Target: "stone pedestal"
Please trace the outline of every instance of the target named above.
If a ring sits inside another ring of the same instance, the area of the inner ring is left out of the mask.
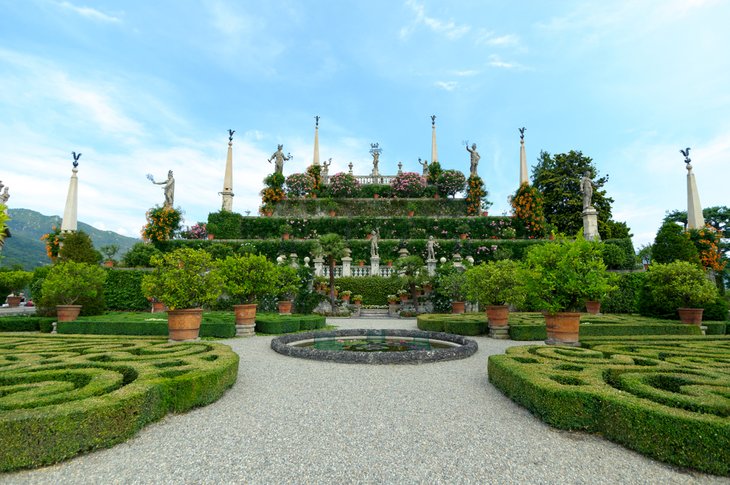
[[[315,276],[323,276],[323,266],[324,260],[323,258],[318,256],[314,258],[313,263],[314,261],[314,266]]]
[[[590,241],[600,241],[600,236],[598,230],[597,218],[598,212],[593,206],[590,206],[582,212],[583,220],[583,235],[585,240]]]
[[[400,248],[398,251],[398,257],[400,258],[404,258],[408,256],[409,256],[409,251],[405,248]]]
[[[456,268],[463,268],[462,259],[461,255],[458,253],[455,254],[454,253],[452,257],[453,261],[453,266]]]
[[[298,268],[299,266],[298,259],[298,255],[295,253],[291,253],[289,257],[290,261],[290,265],[295,268]]]
[[[344,277],[348,277],[352,276],[351,263],[352,265],[352,258],[348,256],[346,256],[342,258],[342,276]]]
[[[379,256],[372,256],[370,260],[371,272],[371,276],[379,276],[380,272],[380,260]]]
[[[255,335],[255,324],[248,324],[246,325],[236,325],[236,335],[244,337],[251,337]]]
[[[489,328],[489,337],[496,339],[509,339],[509,325],[502,326],[498,326],[494,327],[490,325]]]
[[[427,271],[429,276],[434,276],[436,271],[436,267],[437,261],[434,259],[428,259],[426,263],[427,263]]]

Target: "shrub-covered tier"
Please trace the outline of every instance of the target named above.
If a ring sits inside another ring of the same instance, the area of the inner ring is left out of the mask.
[[[607,438],[656,459],[680,466],[721,475],[730,475],[730,337],[651,337],[597,338],[581,342],[585,348],[542,346],[511,347],[505,354],[489,356],[488,369],[490,382],[512,399],[527,408],[544,421],[559,428],[600,433]]]
[[[83,452],[111,446],[127,439],[147,424],[171,412],[183,412],[215,401],[236,381],[239,358],[228,346],[208,343],[169,344],[166,339],[40,335],[1,335],[0,343],[0,472],[50,464]]]
[[[417,320],[417,327],[421,330],[435,332],[444,332],[452,334],[475,336],[486,333],[488,326],[486,315],[483,313],[475,313],[473,314],[426,314],[418,315]]]
[[[411,209],[417,216],[448,217],[464,217],[467,213],[465,199],[432,199],[382,198],[376,199],[372,198],[366,199],[326,199],[322,198],[314,199],[309,198],[301,199],[286,199],[276,204],[273,215],[284,217],[300,217],[327,216],[331,210],[335,211],[337,216],[380,216],[387,214],[394,216],[406,216]]]

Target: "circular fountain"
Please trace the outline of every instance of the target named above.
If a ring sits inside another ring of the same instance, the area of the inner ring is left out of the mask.
[[[473,355],[478,349],[477,342],[459,335],[416,330],[378,329],[350,329],[334,331],[301,333],[285,335],[272,340],[271,346],[274,351],[287,356],[316,360],[345,363],[390,364],[433,362],[460,359]]]

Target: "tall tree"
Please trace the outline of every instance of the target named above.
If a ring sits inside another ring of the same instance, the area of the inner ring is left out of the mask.
[[[89,235],[82,231],[76,231],[65,234],[62,245],[59,251],[59,257],[61,261],[72,261],[82,263],[97,264],[101,261],[102,257],[101,253],[94,248],[92,241]]]
[[[670,221],[664,223],[657,233],[654,244],[651,251],[652,255],[652,262],[666,264],[677,260],[690,262],[699,266],[700,262],[697,249],[690,239],[688,234],[676,223]]]
[[[537,165],[533,166],[532,173],[533,184],[543,195],[543,211],[547,223],[555,226],[559,232],[569,235],[574,235],[583,228],[582,212],[583,208],[580,187],[581,178],[586,171],[591,172],[594,186],[592,204],[598,212],[599,230],[604,238],[614,235],[608,233],[606,224],[612,219],[611,204],[615,201],[606,195],[606,191],[602,187],[608,182],[608,176],[599,176],[598,171],[591,158],[584,155],[579,151],[572,150],[568,153],[556,154],[552,156],[543,150],[540,154]]]
[[[703,215],[706,223],[723,233],[723,238],[730,238],[730,209],[726,206],[714,206],[703,209]],[[675,222],[682,223],[686,228],[687,220],[687,215],[686,211],[674,210],[666,214],[664,218],[664,222]]]

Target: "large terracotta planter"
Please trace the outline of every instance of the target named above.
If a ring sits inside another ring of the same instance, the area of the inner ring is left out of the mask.
[[[350,296],[348,295],[343,295],[342,297],[342,301],[346,303],[349,303],[350,299]]]
[[[80,313],[82,305],[56,305],[57,317],[58,322],[66,322],[75,321],[78,317]]]
[[[9,296],[11,295],[7,296],[7,302],[9,307],[19,307],[22,300],[22,296]]]
[[[553,314],[545,313],[544,316],[546,324],[547,336],[546,344],[553,345],[564,345],[579,346],[579,335],[580,313],[566,312],[560,312]]]
[[[198,339],[200,327],[202,319],[202,308],[192,308],[188,309],[168,310],[168,325],[169,339],[172,341],[193,341]]]
[[[459,237],[462,241],[463,240],[467,239],[468,235],[469,234],[463,233],[459,235]]]
[[[157,301],[153,301],[152,303],[152,307],[151,312],[154,313],[165,312],[168,310],[166,306],[163,302]]]
[[[490,327],[503,327],[508,325],[509,311],[509,307],[506,305],[491,305],[486,307],[486,314],[488,319],[488,323]]]
[[[292,302],[293,301],[289,300],[278,301],[278,306],[279,314],[285,314],[287,315],[292,313]]]
[[[257,304],[244,304],[240,305],[233,305],[236,325],[251,325],[255,324],[255,320],[257,307]]]
[[[585,303],[587,313],[595,315],[599,314],[600,310],[601,302],[599,301],[590,300]]]
[[[114,267],[114,261],[110,260],[105,260],[103,264],[104,267],[110,268]]]
[[[465,302],[463,301],[455,301],[451,303],[452,307],[452,313],[455,314],[461,314],[465,313]]]
[[[210,240],[214,240],[214,234],[207,234],[207,239]]]
[[[289,240],[290,238],[290,234],[286,233],[282,234],[282,239],[285,240]]]
[[[678,308],[679,317],[682,323],[687,324],[700,325],[702,321],[703,308]]]

